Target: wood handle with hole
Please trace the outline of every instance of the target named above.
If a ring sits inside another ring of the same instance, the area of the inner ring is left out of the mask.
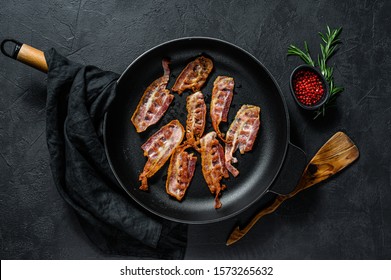
[[[5,55],[9,57],[19,61],[45,73],[49,72],[48,71],[48,67],[45,56],[43,51],[22,43],[13,39],[4,39],[1,44],[1,52]],[[8,48],[13,46],[13,51],[9,54]]]

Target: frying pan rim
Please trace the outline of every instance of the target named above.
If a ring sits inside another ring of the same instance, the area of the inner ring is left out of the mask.
[[[283,94],[276,80],[269,70],[253,55],[244,49],[234,44],[221,39],[211,37],[199,36],[192,36],[190,37],[181,37],[164,42],[153,47],[144,52],[131,62],[127,68],[122,73],[116,82],[118,86],[126,74],[132,67],[135,64],[146,55],[165,45],[188,40],[203,40],[215,42],[228,45],[233,48],[238,50],[248,56],[262,68],[268,75],[277,89],[277,91],[280,96],[284,110],[286,122],[286,139],[282,159],[272,179],[264,192],[260,193],[255,199],[244,207],[231,213],[220,217],[204,220],[200,220],[178,219],[152,209],[140,201],[129,191],[120,178],[115,169],[109,154],[107,142],[107,120],[110,109],[110,107],[104,115],[103,128],[103,136],[105,152],[111,169],[117,181],[125,192],[138,204],[151,213],[159,217],[172,221],[187,224],[209,224],[229,219],[241,213],[258,201],[268,192],[278,176],[285,161],[289,143],[290,143],[290,121],[288,108]]]

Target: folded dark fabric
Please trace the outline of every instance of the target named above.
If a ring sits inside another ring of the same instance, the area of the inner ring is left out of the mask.
[[[46,134],[52,172],[57,189],[66,202],[74,209],[87,236],[105,253],[156,259],[180,259],[184,257],[187,239],[187,226],[165,220],[148,213],[127,196],[117,183],[109,165],[105,152],[102,135],[102,120],[116,94],[116,81],[120,76],[115,73],[101,70],[93,66],[84,66],[73,62],[58,54],[53,48],[44,53],[50,70],[48,72],[47,123]]]

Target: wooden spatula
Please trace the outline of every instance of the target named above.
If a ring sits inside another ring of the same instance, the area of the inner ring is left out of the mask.
[[[296,188],[290,193],[286,195],[278,195],[274,202],[268,207],[259,212],[242,230],[239,226],[235,228],[229,237],[226,243],[227,246],[233,244],[242,238],[255,224],[260,218],[275,211],[284,201],[294,196],[301,191],[323,181],[342,170],[353,162],[359,157],[359,153],[358,149],[349,137],[344,132],[337,132],[321,147],[306,167]]]

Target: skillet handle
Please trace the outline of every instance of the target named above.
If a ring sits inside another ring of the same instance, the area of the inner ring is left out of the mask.
[[[4,55],[21,62],[45,73],[49,72],[48,71],[48,66],[45,57],[44,52],[40,50],[18,41],[13,39],[4,39],[1,44],[1,51]],[[14,45],[11,54],[7,50],[6,45]]]
[[[280,171],[277,177],[271,186],[268,191],[279,195],[283,195],[288,194],[295,189],[298,182],[301,177],[302,173],[306,166],[307,162],[307,158],[305,153],[302,149],[288,141],[288,147],[285,159]]]

